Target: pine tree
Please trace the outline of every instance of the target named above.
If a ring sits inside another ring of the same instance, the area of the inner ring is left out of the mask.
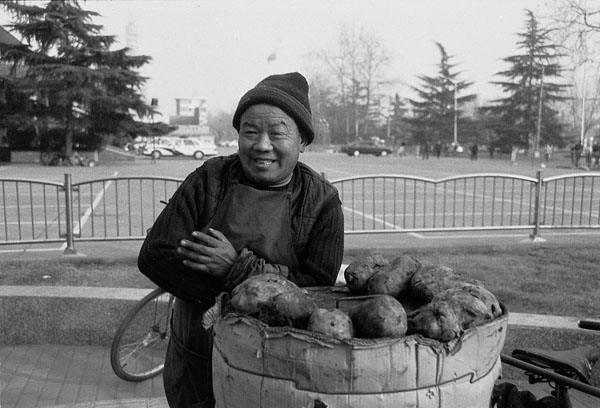
[[[505,148],[512,146],[536,150],[543,143],[557,144],[560,139],[561,126],[558,120],[558,112],[551,107],[554,102],[563,99],[560,94],[566,85],[552,82],[552,78],[560,77],[562,69],[557,61],[561,56],[556,45],[552,44],[549,38],[549,31],[540,28],[532,11],[526,10],[527,17],[524,32],[518,34],[519,40],[517,44],[522,53],[502,59],[510,65],[506,71],[499,72],[495,75],[506,78],[506,80],[491,82],[501,87],[506,97],[492,101],[492,105],[482,109],[493,118],[487,126],[497,134],[496,145]],[[540,139],[536,139],[539,133]]]
[[[89,139],[96,139],[110,135],[116,138],[147,131],[150,125],[135,120],[134,114],[141,118],[154,113],[139,92],[146,79],[137,70],[151,60],[149,56],[130,56],[127,48],[110,50],[115,40],[114,36],[101,34],[102,26],[93,24],[92,18],[98,16],[96,12],[83,10],[76,0],[51,0],[43,7],[34,2],[11,1],[0,2],[1,7],[10,12],[14,22],[7,27],[20,36],[26,47],[15,46],[5,50],[2,56],[3,61],[24,67],[25,73],[23,77],[10,79],[17,89],[36,103],[12,119],[24,122],[33,121],[47,133],[63,133],[61,143],[65,156],[71,157],[74,133],[86,134]]]
[[[454,129],[455,113],[457,122],[460,118],[460,111],[458,107],[476,98],[476,95],[470,94],[465,95],[465,91],[471,86],[472,82],[461,81],[457,79],[460,74],[453,69],[457,66],[451,63],[453,56],[449,56],[442,44],[435,42],[441,55],[437,73],[435,77],[423,75],[417,77],[422,83],[422,87],[411,87],[417,93],[417,98],[408,100],[413,108],[413,117],[409,121],[411,125],[413,138],[416,143],[430,143],[434,142],[449,143],[454,140]],[[456,110],[455,107],[455,91],[456,95]]]

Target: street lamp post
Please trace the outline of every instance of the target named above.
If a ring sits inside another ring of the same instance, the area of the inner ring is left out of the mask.
[[[458,130],[458,126],[457,122],[458,118],[457,111],[457,84],[456,82],[451,80],[452,83],[454,88],[454,129],[453,140],[453,144],[455,148],[458,146],[457,136]]]
[[[541,129],[542,117],[543,97],[544,75],[544,67],[543,64],[541,68],[540,89],[539,98],[538,115],[538,119],[536,136],[535,143],[534,157],[537,158],[539,157],[539,146]]]

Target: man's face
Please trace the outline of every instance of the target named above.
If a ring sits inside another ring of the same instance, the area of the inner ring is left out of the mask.
[[[294,120],[282,110],[275,106],[264,104],[250,106],[241,116],[239,136],[239,154],[243,168],[247,177],[253,182],[263,185],[277,185],[288,181],[297,162],[300,154],[304,149],[299,130]]]

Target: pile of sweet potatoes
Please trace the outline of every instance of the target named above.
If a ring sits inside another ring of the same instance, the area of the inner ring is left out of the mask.
[[[478,281],[466,279],[450,268],[440,265],[426,265],[410,255],[402,255],[390,261],[379,254],[370,254],[354,260],[344,271],[347,289],[356,301],[346,312],[337,308],[327,309],[320,308],[307,292],[281,276],[273,274],[255,275],[234,288],[231,294],[230,304],[235,312],[254,315],[270,326],[288,326],[333,336],[338,339],[398,337],[415,334],[442,341],[449,341],[461,335],[463,331],[493,319],[503,313],[495,296]],[[408,313],[402,303],[416,305],[415,309]]]

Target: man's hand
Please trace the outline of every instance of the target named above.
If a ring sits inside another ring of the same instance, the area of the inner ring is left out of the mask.
[[[219,231],[209,228],[207,234],[197,231],[192,232],[192,240],[182,240],[177,250],[178,253],[184,257],[183,264],[191,269],[207,273],[212,276],[219,278],[224,277],[239,255],[229,240]]]

